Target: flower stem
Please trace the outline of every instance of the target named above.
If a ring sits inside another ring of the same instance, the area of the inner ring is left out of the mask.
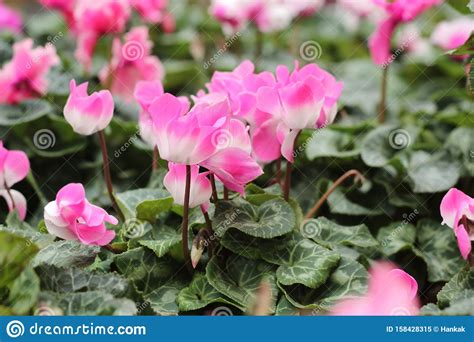
[[[333,191],[343,182],[350,177],[355,176],[355,182],[360,182],[361,184],[364,180],[364,176],[357,170],[353,169],[348,171],[336,180],[333,184],[306,214],[304,219],[309,219],[313,217],[324,203]]]
[[[383,67],[382,71],[381,90],[381,96],[380,100],[379,107],[378,119],[379,123],[385,123],[386,103],[387,92],[388,78],[388,65]]]
[[[191,260],[189,247],[188,240],[188,235],[189,213],[190,189],[191,185],[191,166],[186,164],[186,174],[185,193],[183,213],[182,232],[182,245],[184,258],[186,263],[187,267],[191,269]]]
[[[229,200],[229,192],[228,188],[224,186],[223,192],[223,196],[224,200]]]
[[[213,173],[210,173],[209,176],[211,184],[212,192],[212,196],[214,204],[216,204],[217,203],[219,199],[218,197],[216,185],[215,178]]]
[[[27,180],[35,192],[39,199],[41,204],[43,207],[47,205],[48,201],[45,196],[38,184],[32,171],[27,175]]]
[[[289,197],[291,184],[291,176],[293,168],[293,164],[291,162],[287,161],[286,173],[285,178],[285,182],[283,188],[283,196],[286,202],[287,201],[288,202],[289,201]]]
[[[208,213],[205,211],[204,210],[202,206],[201,207],[201,208],[203,215],[205,219],[206,224],[207,238],[209,242],[208,252],[209,256],[209,258],[211,258],[213,253],[214,248],[212,239],[211,238],[214,234],[213,228],[212,226],[212,222],[210,218]]]
[[[11,193],[11,191],[9,187],[6,182],[5,180],[4,182],[4,188],[6,191],[10,199],[12,207],[12,211],[16,209],[16,207],[14,199]]]
[[[153,150],[152,170],[155,171],[158,169],[159,165],[159,160],[160,156],[159,155],[159,151],[157,146],[155,146]]]
[[[117,203],[115,197],[113,193],[113,186],[111,176],[108,156],[106,143],[105,136],[103,130],[98,132],[100,142],[103,160],[103,169],[104,177],[107,187],[108,193],[114,209],[119,216],[122,221],[124,221],[124,216]]]

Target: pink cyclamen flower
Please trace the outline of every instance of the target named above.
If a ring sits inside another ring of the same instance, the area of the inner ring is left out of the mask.
[[[155,130],[155,126],[151,115],[148,109],[154,100],[160,97],[164,94],[164,90],[161,81],[138,81],[135,87],[134,97],[141,107],[139,118],[140,135],[145,142],[152,147],[157,146],[157,133]],[[186,97],[183,96],[178,98],[182,105],[180,114],[183,115],[188,112],[190,106],[189,101]]]
[[[189,165],[198,164],[213,155],[217,150],[217,146],[213,141],[213,134],[226,124],[227,118],[223,118],[220,122],[213,123],[206,121],[208,117],[214,115],[214,110],[227,110],[220,104],[207,107],[201,106],[183,115],[183,110],[186,105],[179,99],[169,93],[165,93],[154,100],[148,109],[152,119],[155,131],[157,135],[156,142],[160,155],[164,159],[175,163]]]
[[[370,276],[367,294],[362,297],[347,299],[343,299],[332,308],[331,315],[378,315],[382,316],[387,315],[394,316],[417,315],[419,311],[420,304],[417,295],[418,285],[415,279],[407,273],[400,269],[395,268],[392,264],[382,262],[374,265],[370,271]]]
[[[82,0],[78,1],[74,9],[74,20],[78,37],[78,41],[75,55],[78,60],[83,66],[86,71],[90,70],[92,63],[92,58],[98,39],[103,35],[123,32],[131,12],[129,0]]]
[[[0,140],[0,197],[4,198],[10,211],[17,209],[20,217],[23,220],[26,216],[27,203],[25,197],[18,191],[11,189],[12,186],[22,180],[28,175],[30,168],[30,164],[27,156],[23,151],[9,150],[3,147],[3,141]]]
[[[471,34],[474,30],[474,19],[470,18],[465,17],[457,19],[450,21],[445,21],[438,24],[434,30],[431,36],[431,41],[436,45],[446,51],[453,50],[463,45],[467,41]]]
[[[6,30],[10,31],[14,33],[20,33],[22,30],[23,22],[21,14],[4,4],[0,0],[0,30]]]
[[[66,22],[73,31],[75,27],[74,13],[74,9],[76,4],[76,0],[40,0],[40,3],[44,6],[50,9],[57,10],[62,14]]]
[[[82,135],[91,135],[106,128],[112,119],[114,110],[114,103],[111,93],[107,90],[102,90],[88,95],[87,92],[88,83],[86,82],[77,86],[75,80],[71,80],[70,85],[70,94],[64,109],[64,116],[75,132]]]
[[[65,240],[79,240],[82,244],[104,246],[111,242],[115,236],[115,231],[107,230],[105,222],[116,225],[118,222],[116,218],[110,215],[103,209],[88,202],[85,196],[85,191],[82,184],[74,183],[70,183],[59,190],[54,201],[48,203],[44,209],[44,222],[49,233]]]
[[[209,206],[209,202],[212,192],[211,184],[207,177],[208,173],[209,172],[199,173],[199,165],[191,165],[191,179],[189,208],[193,208],[201,205],[205,211]],[[176,204],[184,205],[186,177],[186,165],[168,163],[169,170],[164,179],[164,186],[171,194]]]
[[[453,229],[457,239],[459,249],[463,258],[467,259],[471,251],[471,243],[474,239],[474,199],[455,188],[451,188],[443,198],[440,206],[440,210],[443,220],[443,224],[447,225]]]
[[[164,69],[158,57],[150,55],[153,44],[149,39],[148,34],[148,29],[145,27],[136,27],[126,34],[124,45],[118,38],[114,40],[113,47],[113,56],[110,64],[101,71],[99,75],[102,83],[107,86],[110,84],[110,89],[114,95],[122,96],[125,100],[129,101],[133,100],[133,95],[135,87],[138,81],[147,81],[162,80],[164,76]]]
[[[262,153],[266,150],[264,145],[273,140],[272,146],[276,146],[276,138],[281,146],[281,153],[288,161],[293,162],[293,151],[295,139],[303,128],[317,128],[324,127],[334,121],[337,111],[337,101],[342,91],[343,83],[337,81],[331,74],[314,64],[307,65],[300,69],[297,63],[295,69],[291,74],[285,66],[278,66],[277,71],[277,84],[272,87],[261,87],[257,93],[257,107],[261,112],[271,113],[272,117],[255,132],[254,145],[261,145],[256,148],[257,153]],[[265,159],[271,156],[263,155]]]
[[[152,23],[161,23],[164,19],[165,15],[165,11],[168,4],[168,0],[131,0],[130,2],[132,6],[140,15],[145,21]]]
[[[4,64],[0,72],[0,103],[4,103],[15,104],[23,100],[40,97],[46,93],[48,85],[46,76],[52,66],[58,65],[60,62],[53,45],[49,44],[44,47],[33,48],[33,41],[30,39],[26,39],[13,45],[13,56],[12,60]]]
[[[390,50],[392,37],[397,26],[402,23],[412,21],[423,12],[436,5],[440,4],[442,0],[397,0],[393,1],[379,0],[374,0],[376,4],[382,7],[385,11],[387,15],[385,19],[381,21],[375,31],[369,39],[369,47],[374,63],[378,65],[382,66],[390,62]]]

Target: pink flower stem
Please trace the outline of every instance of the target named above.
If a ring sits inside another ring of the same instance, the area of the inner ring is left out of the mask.
[[[385,65],[382,70],[381,91],[381,97],[380,101],[379,106],[378,120],[381,124],[385,122],[386,106],[387,89],[388,81],[388,65]]]
[[[324,194],[307,213],[305,216],[305,219],[309,219],[313,217],[324,203],[333,191],[348,178],[354,176],[355,178],[355,182],[363,182],[365,178],[358,170],[352,169],[345,173],[335,181],[332,185]]]
[[[110,171],[109,160],[108,156],[106,143],[105,136],[103,131],[99,131],[98,134],[102,153],[103,161],[103,169],[104,177],[106,184],[109,196],[112,203],[114,209],[119,216],[122,221],[124,221],[124,216],[117,203],[115,197],[113,193],[113,187],[111,175]]]
[[[288,202],[289,201],[289,197],[291,185],[291,176],[293,168],[293,164],[291,162],[287,161],[287,165],[286,170],[285,180],[283,188],[283,194],[284,200]]]
[[[156,145],[153,150],[152,170],[155,171],[158,169],[159,165],[159,157],[160,159],[158,148]]]
[[[463,223],[464,228],[467,232],[470,237],[471,229],[466,215],[462,215],[464,216],[461,219],[462,225]],[[474,266],[474,255],[471,251],[468,257],[469,262],[470,266]]]
[[[183,211],[182,232],[182,245],[185,262],[188,268],[192,270],[191,262],[191,258],[188,241],[188,235],[189,213],[190,190],[191,184],[191,166],[186,164],[186,173],[185,194]]]
[[[4,188],[5,188],[10,199],[12,204],[12,208],[14,211],[16,207],[14,199],[11,193],[11,191],[9,187],[6,182],[5,180],[4,184]]]
[[[217,192],[216,184],[214,174],[210,173],[209,176],[211,184],[212,190],[212,196],[214,204],[216,204],[218,201],[219,200]]]

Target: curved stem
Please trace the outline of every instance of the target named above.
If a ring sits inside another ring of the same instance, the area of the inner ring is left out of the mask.
[[[305,216],[305,219],[309,219],[313,217],[331,194],[336,188],[348,178],[354,176],[355,178],[355,182],[363,182],[365,178],[358,170],[353,169],[348,171],[336,180],[328,190],[324,194],[307,213]]]
[[[182,232],[182,245],[185,262],[188,268],[192,267],[191,266],[191,260],[189,247],[188,240],[188,234],[189,212],[190,191],[191,183],[191,166],[186,164],[186,174],[185,193],[183,213]]]
[[[102,154],[103,160],[103,168],[104,178],[106,183],[109,196],[115,211],[116,211],[123,222],[124,220],[124,216],[117,203],[115,197],[113,193],[113,186],[111,176],[108,156],[106,143],[105,136],[103,130],[98,132],[99,137]]]
[[[286,202],[287,201],[288,203],[290,191],[291,185],[291,176],[293,168],[293,164],[291,162],[287,161],[286,173],[285,178],[285,182],[283,188],[283,196]]]
[[[45,196],[38,184],[32,171],[31,170],[27,176],[27,180],[35,192],[39,199],[41,204],[43,207],[47,205],[48,201]]]
[[[209,176],[211,184],[212,192],[212,196],[214,204],[216,204],[217,203],[219,199],[218,197],[216,185],[215,178],[213,173],[210,173]]]
[[[382,70],[381,91],[381,97],[379,105],[379,109],[378,118],[379,123],[385,123],[386,103],[387,92],[388,78],[388,65],[385,65]]]
[[[16,209],[16,205],[12,194],[11,195],[11,191],[9,187],[6,182],[5,180],[4,182],[4,188],[6,191],[10,199],[12,208],[12,211]]]

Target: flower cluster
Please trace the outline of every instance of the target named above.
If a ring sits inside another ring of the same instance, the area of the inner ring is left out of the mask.
[[[60,61],[55,49],[51,44],[44,47],[33,48],[33,41],[30,39],[25,39],[13,45],[13,56],[12,60],[4,64],[0,71],[0,103],[15,104],[23,100],[40,97],[46,93],[48,85],[46,76],[52,66],[58,65]]]
[[[419,15],[430,8],[441,3],[441,0],[397,0],[393,1],[379,0],[374,1],[385,10],[386,14],[385,18],[379,23],[375,31],[369,39],[369,47],[374,63],[383,66],[390,62],[390,58],[391,40],[396,28],[401,24],[412,21]]]
[[[9,31],[15,33],[19,33],[22,31],[23,21],[21,15],[17,12],[6,5],[0,0],[0,31],[4,30]]]
[[[72,31],[77,35],[77,46],[75,55],[86,71],[90,71],[95,48],[99,38],[106,35],[114,35],[123,33],[134,9],[142,16],[145,21],[153,23],[162,23],[166,31],[171,31],[175,25],[170,14],[166,12],[167,0],[152,0],[146,1],[138,0],[83,0],[79,1],[71,0],[39,0],[43,5],[61,12]],[[142,72],[146,68],[154,68],[149,76],[162,75],[162,68],[158,61],[151,62],[151,58],[145,58],[150,54],[151,44],[147,37],[148,33],[143,29],[134,29],[125,38],[126,42],[133,41],[144,50],[140,59],[144,60],[134,69],[129,66],[126,71],[121,70],[119,78],[114,86],[119,89],[125,87],[123,83],[124,73],[128,72],[129,78],[137,69]],[[113,59],[109,67],[103,71],[103,76],[114,70],[122,64],[122,56],[120,40],[114,38]]]
[[[320,8],[325,2],[321,0],[301,0],[297,1],[287,0],[213,0],[210,10],[211,14],[223,24],[224,31],[228,33],[234,32],[239,30],[249,23],[254,23],[260,32],[272,32],[282,30],[289,26],[296,17],[310,15]]]

